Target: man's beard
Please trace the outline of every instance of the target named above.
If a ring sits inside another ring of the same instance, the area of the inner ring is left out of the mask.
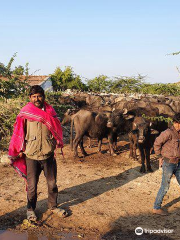
[[[39,107],[42,108],[43,106],[43,102],[39,101],[36,101],[34,104],[34,105]]]

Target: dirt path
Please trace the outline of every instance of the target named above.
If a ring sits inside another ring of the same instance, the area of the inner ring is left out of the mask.
[[[51,214],[47,211],[47,189],[45,179],[42,173],[38,187],[38,195],[37,214],[51,230],[65,229],[83,233],[86,235],[91,234],[98,240],[100,235],[105,239],[111,240],[118,239],[162,239],[180,239],[180,230],[179,226],[180,216],[180,205],[179,188],[175,178],[173,178],[169,191],[163,203],[170,213],[167,217],[156,216],[151,213],[153,204],[161,181],[161,171],[157,167],[157,161],[152,159],[155,157],[151,155],[152,161],[153,173],[143,174],[139,173],[140,165],[139,163],[129,159],[128,143],[124,141],[119,143],[120,151],[118,157],[110,157],[107,151],[107,145],[103,145],[104,154],[96,154],[97,146],[86,151],[91,154],[82,162],[76,159],[74,160],[68,144],[64,148],[65,159],[63,160],[61,155],[58,155],[58,176],[57,180],[59,191],[58,201],[59,205],[68,209],[72,215],[65,219],[60,219],[56,216]],[[23,180],[18,176],[12,168],[0,165],[0,201],[1,205],[0,212],[0,229],[5,229],[14,227],[18,228],[26,216],[26,194]],[[138,236],[134,233],[136,227],[141,227],[144,229],[172,229],[173,233],[170,234],[158,233],[151,234],[149,233]]]

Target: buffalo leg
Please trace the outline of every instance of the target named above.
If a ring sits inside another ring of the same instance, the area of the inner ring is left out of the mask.
[[[150,148],[145,148],[146,161],[147,171],[152,172],[153,172],[153,171],[150,164]]]
[[[130,153],[129,157],[133,158],[133,159],[137,160],[137,157],[136,152],[138,139],[137,138],[137,134],[133,134],[131,131],[128,136],[129,136],[130,146]]]
[[[117,133],[114,133],[113,136],[113,147],[116,152],[117,150]]]
[[[84,155],[82,156],[87,156],[88,155],[84,148],[83,144],[83,140],[82,141],[81,140],[79,144],[82,154]]]
[[[137,149],[137,145],[134,141],[134,143],[132,142],[130,142],[130,157],[134,159],[134,160],[138,160],[137,157],[136,151]]]
[[[102,140],[103,139],[98,139],[98,152],[101,152]]]
[[[135,160],[139,160],[137,158],[136,150],[137,152],[138,144],[138,135],[136,134],[134,134],[133,137],[134,142],[133,147],[133,156]]]
[[[83,137],[84,136],[79,135],[81,136],[77,136],[77,134],[73,142],[73,143],[74,157],[78,157],[78,150],[77,152],[78,143],[80,146],[81,141],[82,143]]]
[[[133,143],[130,139],[130,152],[129,157],[132,158],[133,158]]]
[[[109,146],[110,150],[110,155],[114,156],[118,156],[117,155],[114,151],[113,146],[113,137],[110,133],[110,135],[108,135]]]
[[[145,173],[145,159],[144,148],[141,146],[139,146],[140,154],[141,158],[141,162],[142,166],[141,167],[140,172]]]
[[[137,159],[138,161],[136,152],[137,148],[137,144],[135,142],[133,145],[133,157],[136,161]]]
[[[89,136],[89,143],[88,147],[91,148],[92,148],[91,138]]]

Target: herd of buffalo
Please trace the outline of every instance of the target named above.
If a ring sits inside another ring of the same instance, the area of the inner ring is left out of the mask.
[[[150,163],[150,154],[153,148],[153,144],[157,136],[171,125],[171,119],[175,113],[180,112],[180,98],[171,96],[171,97],[148,95],[127,95],[129,96],[112,94],[110,95],[99,95],[91,94],[78,93],[70,95],[62,95],[60,101],[62,104],[66,102],[72,106],[64,115],[62,122],[62,126],[70,122],[71,122],[71,146],[74,153],[74,157],[78,157],[77,148],[79,144],[83,157],[87,155],[87,154],[83,146],[83,137],[87,136],[90,138],[96,138],[98,141],[98,151],[101,152],[102,139],[107,137],[109,145],[109,151],[112,156],[116,156],[117,140],[118,135],[124,134],[128,134],[130,143],[130,157],[137,159],[136,150],[138,148],[140,153],[142,165],[140,171],[143,172],[148,171],[152,171]],[[75,137],[73,141],[73,127],[75,130]],[[146,169],[145,166],[145,160],[146,162]]]

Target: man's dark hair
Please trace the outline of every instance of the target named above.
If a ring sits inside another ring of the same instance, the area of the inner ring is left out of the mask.
[[[31,87],[29,92],[29,96],[31,96],[31,95],[39,93],[43,95],[42,96],[46,97],[45,96],[45,94],[43,88],[38,85],[35,85]]]
[[[180,113],[176,113],[173,118],[173,122],[180,123]]]

